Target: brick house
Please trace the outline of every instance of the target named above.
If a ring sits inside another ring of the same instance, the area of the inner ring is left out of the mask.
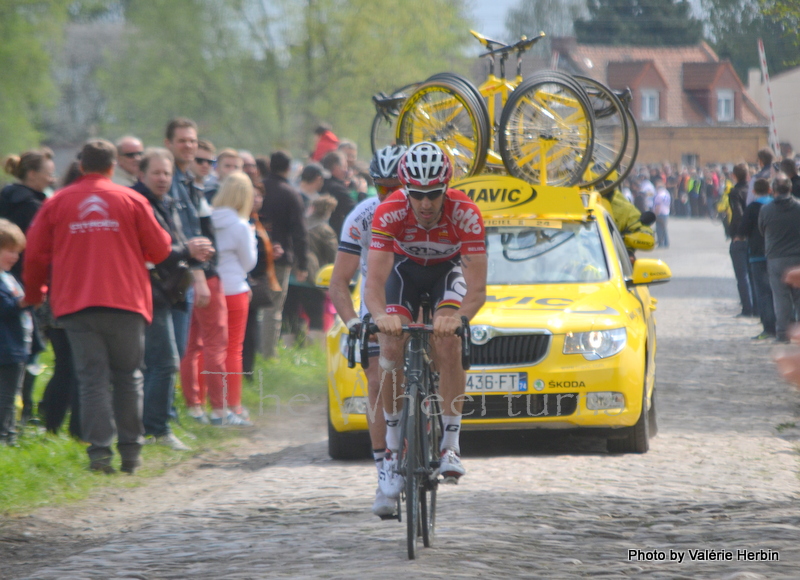
[[[566,72],[592,77],[615,90],[632,89],[631,110],[640,132],[639,163],[658,163],[669,162],[674,165],[700,165],[746,161],[754,163],[757,150],[768,145],[768,118],[750,96],[729,61],[720,59],[704,41],[696,45],[673,47],[579,45],[574,38],[553,38],[553,67]]]

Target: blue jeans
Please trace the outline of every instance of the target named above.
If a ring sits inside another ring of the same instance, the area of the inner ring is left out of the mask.
[[[788,269],[800,266],[800,257],[795,257],[772,258],[767,260],[767,269],[770,286],[772,291],[776,326],[776,336],[778,340],[787,340],[789,327],[796,321],[795,313],[800,311],[800,290],[784,282],[783,277]]]
[[[171,314],[173,320],[175,336],[179,358],[182,359],[185,353],[187,344],[192,311],[194,299],[194,288],[190,287],[186,294],[186,303],[185,308],[172,307]]]
[[[178,353],[171,308],[153,308],[153,322],[145,329],[144,380],[144,395],[142,420],[146,435],[160,436],[171,432],[168,423],[174,397],[175,375],[179,367]]]
[[[772,335],[776,334],[776,320],[773,301],[773,297],[768,276],[767,263],[766,258],[759,261],[751,261],[749,265],[752,284],[755,291],[755,300],[758,306],[758,309],[764,332]]]
[[[16,441],[16,432],[15,428],[17,411],[15,404],[16,397],[20,391],[22,384],[25,367],[25,363],[12,363],[10,364],[0,365],[0,443],[5,442],[12,444]]]
[[[656,231],[657,235],[658,245],[660,247],[669,248],[669,240],[668,233],[667,229],[668,215],[658,215],[656,218]]]
[[[751,292],[751,287],[748,272],[748,246],[747,241],[732,241],[730,245],[730,254],[734,271],[736,278],[738,291],[742,308],[742,314],[749,316],[753,314],[756,310]]]

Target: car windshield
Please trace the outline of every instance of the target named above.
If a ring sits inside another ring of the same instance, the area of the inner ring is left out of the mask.
[[[570,222],[564,221],[550,227],[487,227],[486,232],[488,259],[488,284],[503,285],[514,285],[593,282],[606,281],[609,277],[601,239],[596,222]]]

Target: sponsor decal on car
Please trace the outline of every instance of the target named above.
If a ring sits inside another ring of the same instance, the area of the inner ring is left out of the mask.
[[[585,381],[555,381],[551,380],[547,385],[551,388],[570,388],[568,389],[577,388],[586,388]]]

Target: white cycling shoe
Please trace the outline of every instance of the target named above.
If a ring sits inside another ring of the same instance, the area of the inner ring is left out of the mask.
[[[376,492],[375,499],[372,508],[372,513],[377,516],[384,518],[385,517],[394,515],[397,508],[397,499],[388,498],[383,492],[379,486]]]
[[[387,498],[396,500],[399,496],[404,486],[404,479],[402,475],[396,472],[397,466],[397,456],[387,449],[382,467],[379,473],[379,489]]]
[[[459,456],[454,449],[447,448],[442,451],[440,460],[439,473],[444,479],[444,483],[457,483],[459,478],[464,475],[466,471],[462,464]]]

